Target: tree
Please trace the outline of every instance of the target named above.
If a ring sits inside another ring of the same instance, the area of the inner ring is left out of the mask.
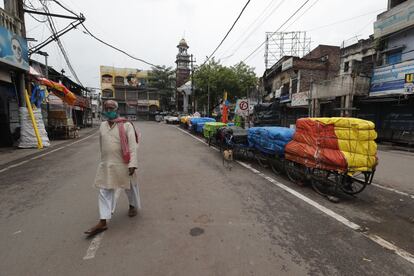
[[[160,99],[160,105],[163,110],[169,110],[170,104],[170,100],[173,94],[175,86],[175,70],[170,67],[163,66],[157,67],[153,67],[149,74],[149,87],[155,88],[159,89]]]
[[[174,88],[175,74],[175,70],[170,67],[166,67],[165,65],[158,67],[152,67],[152,69],[149,73],[149,86],[163,90],[164,89],[170,89]]]
[[[196,95],[199,106],[207,105],[208,93],[208,88],[210,91],[210,109],[214,108],[219,103],[223,96],[224,91],[228,91],[228,100],[233,102],[238,98],[245,97],[248,90],[257,85],[257,78],[254,72],[254,68],[251,67],[242,62],[230,67],[223,66],[219,62],[212,59],[207,63],[200,67],[195,73],[194,80],[197,91]]]

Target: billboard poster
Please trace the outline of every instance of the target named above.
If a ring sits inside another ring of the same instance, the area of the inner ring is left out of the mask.
[[[381,96],[395,94],[403,94],[412,93],[412,89],[410,84],[405,80],[408,80],[412,73],[414,73],[414,60],[411,60],[395,64],[381,67],[374,69],[373,75],[371,81],[370,96]]]
[[[29,70],[28,53],[27,41],[23,37],[16,35],[12,33],[7,29],[3,27],[0,27],[0,61],[9,65],[15,67],[28,71]]]

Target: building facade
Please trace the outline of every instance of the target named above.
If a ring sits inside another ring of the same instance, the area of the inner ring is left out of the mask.
[[[372,76],[369,92],[369,97],[358,104],[357,108],[359,109],[358,116],[375,121],[380,140],[414,144],[414,138],[414,31],[414,0],[388,0],[388,10],[377,16],[377,20],[374,24],[374,35],[376,50],[376,61]]]
[[[297,118],[309,116],[312,111],[311,105],[309,99],[313,85],[333,78],[337,75],[340,64],[340,48],[336,46],[320,45],[302,58],[289,56],[282,57],[279,61],[270,68],[265,71],[262,81],[263,89],[267,95],[264,100],[268,101],[279,102],[278,108],[281,113],[281,125],[288,126],[295,123]]]
[[[1,50],[0,55],[0,146],[11,146],[16,140],[19,134],[19,116],[18,107],[24,105],[25,75],[29,69],[28,56],[28,51],[27,42],[25,36],[25,25],[23,11],[23,1],[15,0],[4,0],[4,9],[0,7],[0,46]]]
[[[122,116],[126,116],[132,119],[136,118],[136,116],[146,116],[158,110],[160,106],[160,95],[159,90],[148,86],[149,78],[149,71],[143,71],[138,69],[126,68],[119,68],[108,66],[101,66],[100,69],[101,82],[102,100],[113,99],[119,103],[119,111]]]
[[[312,101],[312,115],[317,117],[346,116],[344,117],[355,116],[355,101],[368,96],[370,86],[370,82],[376,57],[375,41],[372,35],[369,39],[360,39],[357,43],[347,46],[343,46],[340,51],[340,67],[335,77],[328,80],[314,83],[311,93]]]

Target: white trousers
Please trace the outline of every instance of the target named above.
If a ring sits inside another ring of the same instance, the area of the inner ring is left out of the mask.
[[[99,189],[98,202],[99,207],[100,219],[110,219],[115,210],[116,205],[119,194],[118,190],[112,189],[104,189]],[[130,183],[130,189],[125,189],[126,194],[129,202],[129,205],[133,206],[138,209],[141,209],[141,204],[138,184],[134,184]]]

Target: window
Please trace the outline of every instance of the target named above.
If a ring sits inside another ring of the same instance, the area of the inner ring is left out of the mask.
[[[400,63],[402,58],[402,51],[397,51],[399,52],[392,52],[388,54],[387,55],[387,59],[386,57],[387,63],[388,64],[393,64]]]
[[[158,93],[154,92],[150,93],[149,94],[149,100],[158,100],[159,96],[158,98]]]
[[[120,76],[116,76],[115,79],[115,84],[120,85],[124,85],[124,77]]]
[[[115,90],[115,98],[121,100],[125,100],[125,91],[121,90]]]
[[[298,79],[296,78],[294,79],[292,79],[292,94],[297,93],[298,89]]]
[[[113,91],[108,89],[106,89],[102,91],[102,97],[105,98],[113,98]]]
[[[349,62],[345,62],[344,65],[344,72],[348,72],[349,70]]]
[[[102,75],[102,77],[101,82],[104,83],[109,83],[111,84],[113,80],[113,77],[111,75],[105,74],[106,75]]]
[[[407,0],[391,0],[390,2],[389,9],[391,9],[398,5],[399,5]]]
[[[281,95],[282,97],[287,95],[288,97],[289,93],[290,85],[289,83],[284,83],[286,84],[283,84],[281,92]]]
[[[127,90],[126,95],[127,100],[136,100],[138,99],[137,95],[137,91],[128,91]]]
[[[147,91],[142,91],[138,92],[138,99],[141,100],[147,100]]]

